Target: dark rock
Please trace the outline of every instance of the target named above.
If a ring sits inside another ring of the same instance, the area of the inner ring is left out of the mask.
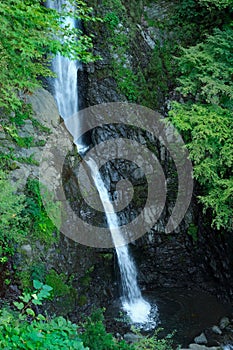
[[[216,334],[217,334],[221,335],[222,333],[221,329],[217,326],[216,325],[212,327],[212,331]]]
[[[220,321],[219,326],[221,330],[225,329],[230,323],[230,321],[228,317],[223,317]]]
[[[207,344],[207,339],[204,333],[201,333],[200,335],[194,338],[195,343],[198,344]]]
[[[132,344],[138,342],[141,338],[142,340],[142,336],[132,333],[127,333],[124,335],[124,339],[127,343],[131,343]]]

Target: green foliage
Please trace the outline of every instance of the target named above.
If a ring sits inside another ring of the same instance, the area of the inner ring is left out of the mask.
[[[114,15],[118,17],[121,21],[124,20],[125,17],[127,12],[126,13],[126,9],[122,1],[120,0],[103,0],[103,4],[104,8],[111,9],[111,12],[115,14]],[[106,17],[108,15],[107,13]]]
[[[231,5],[232,7],[232,0],[199,0],[199,3],[206,6],[207,8],[211,8],[215,7],[219,9],[223,9]]]
[[[97,310],[80,325],[74,324],[62,317],[55,317],[51,318],[37,313],[36,307],[42,304],[43,300],[48,298],[52,289],[50,286],[44,284],[37,280],[33,280],[33,285],[34,289],[31,293],[23,292],[19,298],[20,302],[14,302],[17,311],[13,311],[7,308],[0,309],[0,348],[5,349],[42,349],[46,350],[50,349],[91,350],[138,350],[144,349],[171,350],[171,336],[169,335],[164,339],[157,339],[157,331],[153,337],[142,337],[137,344],[130,345],[123,341],[117,341],[112,334],[106,332],[102,310]],[[138,334],[140,332],[133,330]]]
[[[73,288],[68,281],[68,284],[67,282],[67,278],[65,274],[64,273],[58,274],[55,270],[51,269],[48,273],[46,277],[46,284],[50,285],[53,289],[51,296],[56,297],[61,297],[66,295],[75,294],[72,292],[74,292]]]
[[[35,238],[39,239],[43,243],[49,245],[57,240],[58,231],[56,227],[48,216],[46,211],[44,207],[40,191],[40,185],[38,180],[36,179],[29,178],[26,185],[26,189],[25,193],[26,197],[26,204],[27,204],[25,212],[30,218],[27,228],[29,233]],[[50,205],[54,212],[60,213],[59,207],[52,201],[47,203]]]
[[[0,171],[0,254],[1,260],[6,255],[13,254],[14,250],[14,245],[21,243],[25,240],[26,233],[24,229],[24,225],[26,219],[22,217],[22,213],[25,208],[25,195],[20,195],[15,193],[16,187],[11,184],[6,175],[3,171]]]
[[[38,280],[42,282],[45,281],[46,271],[46,267],[45,263],[39,262],[38,263],[34,263],[30,268],[30,273],[32,280]],[[46,284],[50,285],[49,283]]]
[[[36,0],[13,0],[9,2],[8,0],[2,0],[0,4],[0,16],[1,20],[0,37],[0,107],[4,107],[8,110],[17,110],[21,105],[20,96],[22,91],[32,91],[42,84],[37,78],[50,76],[54,75],[49,68],[52,57],[58,53],[71,58],[81,60],[86,63],[94,60],[91,50],[93,45],[91,38],[85,35],[78,29],[73,29],[66,23],[66,19],[70,16],[84,20],[97,20],[91,14],[92,9],[87,7],[86,3],[79,0],[69,2],[76,5],[76,10],[70,11],[70,6],[66,6],[60,13],[53,9],[49,9],[44,6],[44,1]]]
[[[134,349],[129,345],[128,345],[123,341],[119,342],[109,333],[107,333],[103,323],[104,318],[101,310],[96,310],[90,317],[87,317],[86,321],[82,325],[84,332],[79,335],[83,341],[84,345],[90,347],[91,350],[108,350],[125,349],[125,350]]]
[[[138,97],[138,103],[153,109],[158,109],[162,106],[163,107],[166,96],[168,96],[169,89],[174,85],[175,75],[177,72],[172,55],[176,49],[176,45],[174,41],[166,40],[161,47],[158,43],[153,50],[148,63],[147,67],[141,73],[138,73],[138,84],[140,87],[140,93]]]
[[[17,157],[14,159],[21,163],[26,164],[34,165],[39,166],[39,162],[34,159],[34,154],[33,154],[28,157]]]
[[[113,29],[117,27],[120,22],[120,20],[116,13],[112,12],[108,12],[104,18],[104,20],[107,24],[108,23],[110,29]]]
[[[173,334],[169,334],[164,338],[159,339],[158,336],[159,331],[161,331],[161,329],[157,329],[154,334],[153,336],[146,336],[139,338],[139,341],[134,345],[134,349],[137,350],[155,350],[153,349],[160,350],[171,350],[173,349],[172,344],[172,338]],[[140,335],[140,332],[133,328],[133,330],[136,334]]]
[[[231,21],[232,9],[232,0],[181,0],[175,3],[174,13],[171,17],[171,30],[175,32],[183,46],[187,47],[188,46],[196,44],[204,40],[206,36],[212,34],[213,29],[218,27],[219,29],[223,29],[224,26]]]
[[[34,312],[33,307],[34,306],[42,305],[42,301],[45,299],[48,299],[53,288],[51,286],[43,284],[43,283],[37,280],[33,280],[33,283],[34,291],[29,293],[30,292],[23,292],[21,296],[19,296],[20,302],[14,302],[14,306],[20,311],[21,316],[26,315],[33,317],[33,319],[37,319],[41,320],[45,318],[41,315],[36,316],[35,310]]]
[[[132,70],[132,69],[122,66],[118,66],[116,70],[118,74],[117,77],[118,82],[118,86],[120,90],[120,92],[124,94],[129,102],[136,102],[138,99],[140,92],[140,91],[137,84],[137,76]]]
[[[51,319],[37,313],[36,307],[42,305],[42,302],[49,297],[53,287],[48,286],[37,280],[33,280],[33,284],[34,290],[31,292],[23,292],[21,296],[19,296],[20,302],[14,302],[14,305],[18,311],[14,312],[6,308],[2,309],[0,312],[0,348],[5,349],[58,349],[62,349],[89,350],[85,348],[77,333],[77,325],[73,324],[62,317],[55,317]]]
[[[134,344],[129,345],[124,341],[117,341],[111,334],[107,333],[103,324],[103,315],[101,310],[96,310],[91,316],[87,318],[85,322],[81,325],[84,330],[85,331],[81,334],[81,338],[86,346],[90,347],[91,350],[111,350],[120,349],[131,350],[151,350],[172,350],[172,339],[173,334],[169,334],[164,338],[159,339],[158,335],[160,328],[155,332],[153,336],[142,336],[138,330],[132,327],[132,331],[139,336],[138,338],[139,340]]]
[[[82,307],[83,306],[86,304],[87,304],[87,299],[86,295],[80,295],[78,299],[78,305]]]
[[[143,52],[138,56],[140,49],[137,45],[140,45],[140,31],[137,24],[141,19],[144,14],[142,4],[137,2],[131,3],[129,7],[125,2],[118,0],[108,0],[103,3],[107,12],[105,15],[106,31],[106,41],[112,58],[111,63],[111,75],[117,84],[118,92],[124,95],[128,101],[141,104],[153,108],[157,108],[163,105],[164,97],[168,92],[169,85],[173,83],[174,64],[171,55],[172,50],[175,50],[174,39],[171,43],[168,38],[164,38],[163,46],[158,40],[154,49],[150,54],[149,49],[146,55],[146,60]],[[161,26],[161,21],[157,24]]]
[[[193,242],[197,242],[198,238],[198,227],[196,225],[192,224],[190,224],[188,228],[188,232],[187,230],[188,235],[190,235],[192,237],[193,241]]]
[[[16,127],[13,125],[9,126],[4,126],[3,128],[4,130],[12,139],[19,147],[30,148],[33,144],[34,139],[32,136],[28,137],[21,137],[18,135],[18,131]]]
[[[183,49],[181,57],[179,59],[180,70],[182,75],[179,79],[180,87],[179,89],[184,96],[190,95],[201,102],[205,101],[209,103],[216,104],[227,107],[233,107],[233,84],[232,80],[233,70],[233,53],[232,49],[233,45],[233,29],[229,27],[223,30],[215,29],[213,35],[209,35],[205,41],[187,49]]]
[[[183,132],[190,153],[190,157],[194,163],[194,176],[203,187],[203,194],[198,197],[203,204],[205,208],[211,208],[214,215],[213,221],[213,225],[219,229],[224,227],[230,229],[232,228],[233,183],[232,169],[233,161],[233,149],[232,145],[233,123],[232,124],[233,113],[220,107],[209,105],[203,105],[193,104],[189,105],[174,103],[170,116],[173,122],[179,130]]]
[[[0,349],[7,349],[42,350],[58,350],[62,349],[67,350],[89,350],[84,346],[77,333],[77,325],[73,324],[62,317],[56,317],[50,320],[40,316],[30,322],[21,318],[19,313],[14,313],[6,309],[2,309],[0,316]]]
[[[233,85],[232,81],[233,71],[233,35],[231,14],[232,10],[231,1],[225,0],[216,0],[212,1],[206,0],[190,1],[182,1],[181,11],[177,14],[184,23],[178,22],[185,32],[191,30],[192,41],[184,40],[186,48],[180,48],[180,57],[176,58],[181,76],[177,79],[179,85],[177,89],[184,99],[184,103],[173,103],[172,108],[169,115],[172,121],[182,133],[187,144],[194,167],[194,176],[201,186],[197,195],[204,208],[205,213],[208,209],[208,215],[211,219],[212,226],[218,229],[232,230],[233,183],[232,170],[233,156],[232,137],[233,125],[232,121],[233,117]]]

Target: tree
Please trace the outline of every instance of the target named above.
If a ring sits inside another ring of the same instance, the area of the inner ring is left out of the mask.
[[[233,126],[233,112],[218,106],[197,104],[184,104],[174,103],[170,116],[173,122],[183,134],[188,148],[190,152],[190,157],[194,165],[194,176],[203,187],[202,193],[198,197],[203,204],[205,209],[211,208],[213,215],[213,219],[212,224],[218,229],[222,228],[231,229],[233,224],[232,219],[233,193],[233,176],[232,172],[233,160],[233,148],[232,144]]]
[[[46,8],[43,4],[46,1],[34,0],[2,0],[0,3],[0,16],[1,20],[0,33],[0,106],[10,111],[15,110],[19,107],[21,103],[19,98],[21,93],[27,91],[31,92],[37,87],[41,85],[39,78],[53,75],[50,69],[50,63],[52,58],[58,53],[73,59],[81,60],[85,62],[89,62],[94,59],[91,52],[92,46],[91,37],[82,34],[80,30],[70,28],[66,21],[68,17],[78,18],[84,20],[95,20],[91,15],[92,9],[87,7],[84,1],[78,0],[76,1],[70,0],[69,3],[75,5],[76,10],[71,12],[69,6],[62,9],[61,13],[53,9]]]
[[[198,44],[187,49],[183,49],[181,57],[179,59],[179,65],[182,76],[178,80],[180,84],[180,88],[177,89],[185,96],[191,95],[191,97],[201,102],[206,102],[232,108],[233,106],[233,83],[232,79],[233,73],[233,30],[230,26],[224,30],[220,30],[216,28],[213,35],[209,35],[204,42]]]
[[[181,55],[178,59],[179,68],[181,74],[178,80],[180,86],[176,89],[182,93],[185,103],[174,103],[170,112],[170,117],[179,130],[182,132],[190,152],[190,156],[194,165],[194,175],[202,187],[202,192],[198,197],[204,206],[204,210],[211,209],[213,216],[212,225],[218,229],[232,229],[233,225],[232,209],[233,201],[233,176],[232,172],[233,158],[233,147],[232,143],[233,125],[233,85],[232,81],[233,73],[233,31],[231,25],[226,25],[223,29],[215,28],[212,34],[208,35],[204,41],[188,48],[181,50]],[[227,1],[214,1],[214,3],[222,6],[227,5]]]

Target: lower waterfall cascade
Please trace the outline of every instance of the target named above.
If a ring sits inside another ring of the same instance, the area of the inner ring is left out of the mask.
[[[93,159],[88,159],[86,162],[91,171],[93,179],[99,194],[107,219],[107,221],[116,250],[120,272],[123,294],[121,299],[124,311],[125,311],[133,323],[146,324],[152,325],[153,323],[152,319],[150,319],[151,305],[143,299],[141,292],[137,283],[137,272],[135,264],[131,256],[130,256],[128,247],[125,243],[119,225],[117,215],[116,215],[107,190],[102,179],[98,168]]]

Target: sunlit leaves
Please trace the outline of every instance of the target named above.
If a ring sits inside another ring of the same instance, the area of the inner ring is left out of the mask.
[[[21,213],[25,206],[25,196],[21,195],[15,193],[16,189],[10,182],[2,171],[0,171],[0,241],[4,249],[2,249],[6,252],[9,242],[23,242],[25,234],[22,230],[22,224],[24,223],[24,219],[21,217]],[[0,254],[4,252],[0,252]]]
[[[76,6],[74,11],[69,5],[65,7],[59,12],[53,9],[46,8],[40,0],[13,0],[11,1],[5,0],[0,1],[0,17],[1,21],[0,32],[0,106],[10,110],[16,110],[20,106],[19,98],[21,91],[32,91],[41,84],[38,78],[52,76],[53,74],[50,69],[50,64],[52,57],[58,53],[70,58],[89,62],[95,59],[91,52],[92,48],[92,43],[91,38],[83,34],[79,29],[71,28],[68,23],[67,18],[72,17],[84,20],[97,20],[92,15],[92,9],[87,6],[85,2],[71,0],[70,3]]]

